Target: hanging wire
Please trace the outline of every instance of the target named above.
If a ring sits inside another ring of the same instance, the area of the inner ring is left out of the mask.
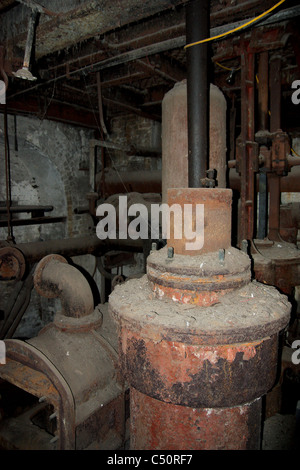
[[[231,72],[234,71],[234,72],[240,70],[241,68],[240,66],[236,68],[232,67],[232,68],[224,66],[218,62],[215,62],[216,66],[217,65],[223,69]]]
[[[184,49],[200,44],[215,40],[221,38],[222,38],[237,31],[241,30],[254,23],[258,21],[270,13],[278,7],[283,3],[286,1],[284,0],[280,0],[278,3],[260,15],[237,27],[231,30],[216,36],[208,38],[188,44],[184,46]]]
[[[7,114],[7,107],[5,103],[4,108],[4,134],[5,156],[5,168],[6,190],[6,198],[7,220],[7,241],[14,241],[12,230],[11,221],[11,213],[10,209],[11,203],[11,188],[10,167],[9,156],[8,137]]]
[[[111,149],[110,148],[106,148],[107,153],[113,168],[115,170],[118,177],[121,183],[124,188],[126,194],[130,194],[127,188],[115,163],[111,153]],[[83,78],[84,80],[85,89],[88,96],[89,101],[94,115],[95,121],[101,136],[102,133],[103,135],[101,125],[98,120],[95,109],[94,108],[90,93],[88,90],[87,84],[84,76]],[[151,225],[148,219],[147,223],[149,229],[151,229]]]
[[[83,77],[84,79],[86,93],[87,93],[89,100],[94,116],[97,127],[101,136],[102,132],[102,129],[100,123],[99,125],[98,117],[100,117],[96,115],[96,112],[89,92],[88,89],[86,82],[85,77]],[[120,181],[124,187],[126,193],[128,193],[127,187],[126,186],[117,168],[113,159],[109,148],[106,148],[106,150],[110,159],[112,166],[115,170],[120,180]]]
[[[55,72],[55,80],[53,85],[52,94],[49,100],[48,99],[48,104],[46,101],[45,103],[43,115],[40,118],[40,127],[47,114],[49,108],[54,97],[56,89],[56,83],[57,69]]]

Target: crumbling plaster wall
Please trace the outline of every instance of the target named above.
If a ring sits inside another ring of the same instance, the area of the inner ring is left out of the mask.
[[[161,124],[148,118],[135,115],[125,115],[111,119],[111,139],[122,148],[127,149],[131,148],[137,150],[131,152],[119,150],[107,150],[107,165],[121,172],[131,170],[161,170]],[[151,151],[156,153],[156,156],[146,156]],[[143,156],[143,149],[145,153]]]

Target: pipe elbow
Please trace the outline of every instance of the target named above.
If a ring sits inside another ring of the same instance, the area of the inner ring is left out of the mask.
[[[92,292],[88,282],[78,269],[68,263],[64,257],[55,254],[51,254],[43,258],[37,265],[34,275],[34,286],[37,292],[42,296],[48,298],[59,298],[62,306],[62,314],[68,317],[80,318],[88,315],[92,313],[94,309],[94,301]]]

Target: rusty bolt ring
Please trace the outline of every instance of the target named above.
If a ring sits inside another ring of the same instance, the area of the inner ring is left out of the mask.
[[[59,329],[64,330],[68,330],[74,332],[78,331],[83,332],[88,331],[92,329],[96,329],[100,328],[103,322],[103,315],[99,307],[96,307],[94,311],[90,314],[84,317],[76,318],[78,317],[68,317],[57,312],[54,319],[54,325]]]
[[[168,272],[172,274],[183,276],[212,277],[212,276],[232,274],[233,275],[242,273],[247,270],[250,270],[251,264],[249,256],[234,247],[230,247],[230,252],[234,255],[231,259],[231,262],[228,261],[228,254],[225,250],[225,257],[224,264],[219,263],[218,253],[205,253],[201,255],[197,255],[192,257],[184,255],[176,255],[171,261],[167,259],[166,249],[165,247],[160,250],[153,253],[148,257],[147,264],[147,268],[152,268],[163,273]],[[201,268],[201,265],[205,265],[205,268]],[[238,260],[237,264],[234,260]]]
[[[4,259],[4,265],[8,263],[9,258],[16,260],[17,264],[17,269],[15,273],[14,279],[20,280],[24,276],[26,267],[26,262],[23,254],[21,251],[14,247],[7,246],[7,247],[2,248],[0,251],[0,259]],[[0,277],[0,278],[4,280],[7,278],[3,277],[1,272]],[[12,279],[12,277],[9,278]]]
[[[110,296],[109,309],[113,317],[118,317],[125,324],[130,325],[131,330],[142,332],[149,338],[159,341],[163,338],[172,338],[172,341],[182,341],[183,335],[186,343],[211,345],[253,341],[262,338],[270,336],[285,327],[290,318],[290,305],[286,297],[279,293],[276,288],[253,282],[243,288],[243,295],[238,291],[221,298],[218,304],[208,308],[200,306],[194,307],[176,303],[169,299],[164,302],[154,297],[146,276],[138,280],[132,280],[116,287]],[[268,303],[264,302],[266,289],[269,293]],[[213,327],[210,321],[214,318]],[[172,321],[170,324],[170,315],[172,315]],[[253,290],[255,295],[251,297]],[[130,300],[132,295],[134,302]],[[273,312],[271,317],[269,311]]]
[[[174,280],[166,279],[154,275],[150,272],[148,272],[148,277],[149,281],[155,284],[165,287],[170,287],[176,289],[182,290],[197,291],[218,291],[226,289],[238,288],[243,286],[247,284],[251,281],[251,275],[247,272],[241,275],[233,276],[229,276],[222,281],[215,279],[211,279],[210,282],[207,282],[207,278],[195,278],[194,280],[190,279],[187,281],[182,280],[182,277]]]

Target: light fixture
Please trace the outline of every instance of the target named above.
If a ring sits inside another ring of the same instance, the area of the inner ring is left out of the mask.
[[[34,11],[31,14],[29,22],[27,38],[26,43],[24,59],[22,68],[12,74],[17,78],[21,78],[21,79],[33,81],[37,79],[37,78],[33,76],[29,69],[29,66],[31,54],[34,35],[34,30],[37,13],[38,12]]]

